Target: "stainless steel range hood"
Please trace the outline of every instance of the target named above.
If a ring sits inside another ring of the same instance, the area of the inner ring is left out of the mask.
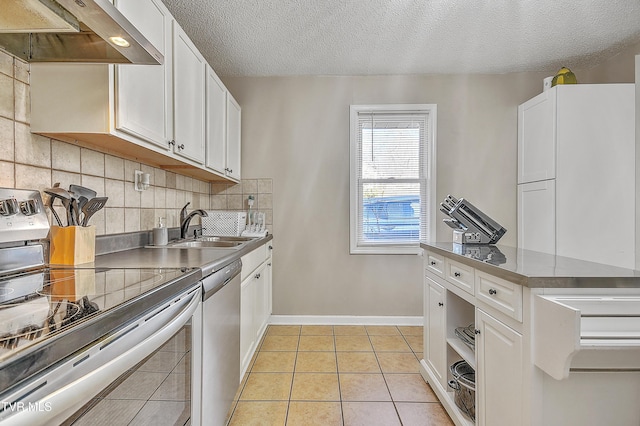
[[[71,62],[104,63],[163,64],[164,57],[115,7],[109,0],[0,0],[0,48],[5,50],[29,62]]]

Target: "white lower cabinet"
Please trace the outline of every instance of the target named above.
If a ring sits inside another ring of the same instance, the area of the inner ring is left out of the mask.
[[[257,346],[266,330],[271,313],[271,295],[272,241],[268,243],[242,257],[241,310],[240,323],[241,327],[240,338],[240,349],[241,377],[246,372]]]
[[[445,273],[442,278],[429,262],[437,254],[426,252],[424,269],[425,321],[424,359],[421,363],[423,376],[431,385],[456,425],[511,426],[531,424],[525,419],[524,396],[523,391],[525,358],[523,352],[523,337],[520,331],[523,319],[523,295],[521,286],[514,288],[514,284],[448,258],[444,258],[445,265],[456,265],[454,272],[461,271],[459,276]],[[465,361],[475,372],[475,420],[455,404],[456,392],[450,383],[454,378],[449,367],[459,361]],[[464,333],[465,327],[475,339],[474,347],[465,344],[455,332]],[[464,286],[460,285],[460,277],[464,278]],[[450,279],[448,275],[455,276],[456,280]]]
[[[426,345],[424,352],[425,360],[432,369],[441,385],[446,387],[447,377],[446,354],[445,304],[445,291],[444,287],[427,277],[425,277],[425,315],[427,322],[424,328]]]
[[[522,424],[523,386],[523,350],[522,335],[495,318],[480,309],[476,309],[476,354],[477,366],[476,370],[477,420],[478,425],[493,426],[508,426]]]
[[[241,315],[240,322],[241,326],[240,341],[240,347],[241,377],[247,369],[256,344],[256,335],[254,331],[255,292],[255,280],[248,279],[241,283]]]

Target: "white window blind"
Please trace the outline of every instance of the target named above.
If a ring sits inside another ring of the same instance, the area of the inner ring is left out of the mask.
[[[351,164],[352,188],[351,213],[352,217],[351,244],[352,252],[401,252],[392,248],[402,246],[416,246],[419,242],[427,239],[429,218],[430,173],[433,116],[436,106],[404,105],[400,106],[352,106]]]

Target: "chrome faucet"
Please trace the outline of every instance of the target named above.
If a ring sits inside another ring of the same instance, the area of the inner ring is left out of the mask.
[[[181,210],[180,215],[180,239],[184,239],[188,230],[191,219],[197,215],[203,217],[207,217],[208,215],[206,211],[201,209],[197,209],[192,211],[191,213],[187,214],[187,206],[191,203],[187,203]]]

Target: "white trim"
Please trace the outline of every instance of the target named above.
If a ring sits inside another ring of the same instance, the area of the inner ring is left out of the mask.
[[[436,196],[437,114],[437,104],[378,104],[374,105],[350,105],[350,132],[349,136],[350,156],[350,254],[416,254],[416,250],[411,245],[397,246],[374,245],[370,246],[358,246],[357,240],[358,218],[357,211],[359,210],[357,192],[357,154],[358,114],[362,112],[381,112],[385,111],[427,113],[428,121],[426,140],[429,151],[424,153],[427,157],[426,162],[426,190],[428,194],[427,204],[428,208],[426,224],[428,236],[427,240],[435,238],[437,206]]]
[[[424,321],[422,316],[363,316],[319,315],[271,315],[269,319],[269,324],[286,325],[388,325],[411,326],[422,326]]]

